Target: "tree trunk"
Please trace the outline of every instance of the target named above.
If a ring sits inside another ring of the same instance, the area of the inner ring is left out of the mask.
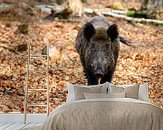
[[[156,18],[156,16],[159,12],[160,8],[163,7],[163,1],[161,0],[143,0],[141,7],[140,12],[145,12],[147,16],[147,18]]]

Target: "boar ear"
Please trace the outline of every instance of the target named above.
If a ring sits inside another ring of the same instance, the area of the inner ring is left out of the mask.
[[[116,24],[114,24],[110,26],[107,31],[108,36],[110,37],[112,42],[118,37],[119,33],[118,32],[118,28]]]
[[[84,37],[89,41],[91,37],[95,34],[95,30],[93,26],[89,21],[88,24],[87,22],[84,28]]]

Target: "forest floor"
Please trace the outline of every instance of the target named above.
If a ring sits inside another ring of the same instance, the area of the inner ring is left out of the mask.
[[[28,34],[20,34],[15,33],[18,27],[21,23],[18,21],[6,22],[1,19],[0,23],[0,112],[23,112],[24,108],[23,104],[24,102],[24,93],[27,58],[27,49],[23,50],[15,50],[19,53],[14,52],[1,46],[14,47],[24,44],[31,43],[31,54],[41,54],[42,49],[45,47],[47,42],[53,47],[55,53],[50,59],[50,69],[49,73],[50,89],[50,111],[66,101],[67,93],[66,83],[81,84],[86,84],[87,82],[86,78],[85,78],[79,57],[75,49],[75,38],[79,30],[83,24],[83,22],[50,21],[35,21],[29,24]],[[121,44],[119,57],[112,83],[115,84],[141,84],[148,83],[149,87],[149,93],[150,101],[163,109],[163,26],[157,26],[137,23],[133,23],[120,19],[109,17],[107,17],[108,20],[118,25],[119,29],[120,35],[123,36],[132,43],[135,47],[128,46]],[[41,73],[37,74],[32,72],[29,80],[30,88],[46,88],[45,82],[46,80],[46,73]],[[46,103],[46,94],[45,90],[40,92],[30,92],[28,100],[29,103]],[[35,58],[30,61],[34,64],[30,66],[33,70],[36,67],[40,69],[45,69],[47,63],[45,58]],[[42,107],[35,107],[35,109],[29,106],[28,112],[34,113],[38,112],[43,113],[46,109]]]

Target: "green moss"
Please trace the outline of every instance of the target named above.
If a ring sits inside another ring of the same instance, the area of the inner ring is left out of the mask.
[[[127,16],[131,17],[135,17],[135,15],[136,11],[134,10],[130,10],[127,12]]]
[[[147,10],[130,10],[127,12],[127,16],[131,17],[140,18],[149,18],[147,17],[148,13]]]

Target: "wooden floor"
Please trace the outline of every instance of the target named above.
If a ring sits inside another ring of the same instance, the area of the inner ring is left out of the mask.
[[[24,124],[24,114],[14,114],[16,113],[8,114],[10,113],[6,114],[2,113],[1,115],[0,113],[0,130],[18,130],[20,129],[29,127],[42,126],[44,122],[47,117],[47,114],[27,114],[26,122],[28,123]]]
[[[13,123],[15,122],[9,122],[11,123],[5,122],[7,123],[0,123],[0,130],[18,130],[24,128],[36,126],[41,126],[44,124],[42,123],[38,122],[40,123],[32,122],[34,123],[30,122],[25,124],[23,123],[15,123],[17,122]]]

